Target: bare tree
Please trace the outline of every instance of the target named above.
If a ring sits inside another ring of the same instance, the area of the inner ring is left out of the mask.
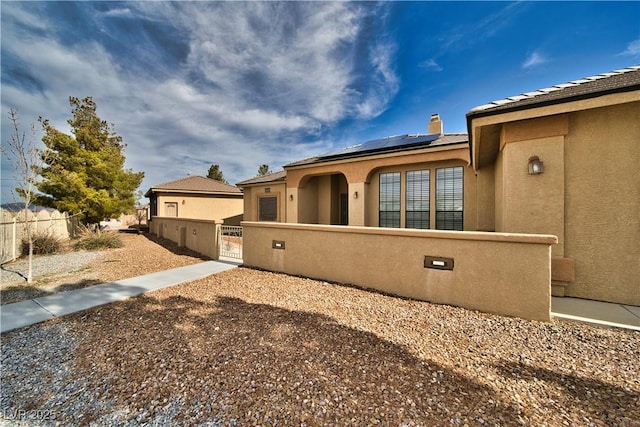
[[[6,145],[0,147],[2,154],[6,155],[14,170],[14,175],[18,184],[16,191],[18,195],[24,202],[24,229],[28,244],[29,249],[28,260],[28,271],[26,279],[27,283],[32,284],[33,231],[28,222],[28,210],[34,198],[35,192],[35,185],[39,169],[46,160],[41,154],[41,150],[36,147],[36,131],[35,124],[31,124],[31,135],[29,139],[26,138],[26,133],[20,129],[20,125],[17,111],[12,108],[9,112],[9,117],[13,130]]]
[[[134,215],[137,222],[136,227],[138,234],[142,233],[141,232],[141,226],[143,221],[147,224],[148,216],[148,206],[140,205],[139,201],[144,197],[144,193],[140,191],[136,191],[135,195],[137,203],[138,203],[134,209]]]

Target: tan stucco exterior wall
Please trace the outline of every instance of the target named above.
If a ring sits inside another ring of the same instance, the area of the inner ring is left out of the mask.
[[[470,232],[466,233],[426,230],[390,229],[294,224],[244,222],[244,264],[248,266],[365,287],[396,295],[521,318],[546,321],[550,321],[550,247],[556,240],[554,236],[524,235]],[[425,269],[425,256],[453,258],[453,270]],[[281,250],[275,247],[274,241],[282,242]]]
[[[566,205],[565,256],[574,259],[576,280],[567,286],[565,295],[640,305],[640,175],[638,168],[640,161],[640,101],[621,105],[578,112],[571,115],[570,128],[565,147],[566,153]]]
[[[243,199],[241,194],[237,196],[226,196],[198,195],[178,193],[157,193],[157,216],[167,216],[165,209],[166,203],[177,203],[177,217],[182,218],[211,220],[221,220],[237,216],[243,214]]]
[[[472,178],[476,179],[469,191],[475,191],[475,194],[469,194],[473,201],[470,203],[475,209],[475,223],[469,223],[469,230],[484,231],[496,231],[496,200],[498,192],[497,190],[495,164],[476,172],[475,177],[468,173],[470,182]],[[472,221],[472,212],[470,207],[468,216],[469,221]]]
[[[496,230],[500,232],[517,233],[552,234],[558,236],[559,242],[553,249],[553,256],[563,257],[564,241],[564,136],[557,136],[514,142],[506,144],[501,153],[500,160],[502,164],[501,184],[497,187],[502,188],[502,199],[500,203],[502,207],[502,227]],[[544,173],[539,175],[528,175],[528,159],[535,154],[544,162]]]
[[[564,110],[554,107],[560,114],[535,118],[537,114],[543,115],[550,111],[548,107],[506,114],[500,117],[513,119],[502,124],[499,145],[484,141],[490,149],[500,148],[493,164],[478,168],[478,177],[492,169],[494,177],[494,208],[495,230],[501,232],[554,234],[560,241],[553,248],[553,277],[561,295],[636,305],[640,305],[640,175],[637,171],[640,155],[640,93],[636,93],[634,102],[615,103],[615,97],[609,96],[587,102],[573,103]],[[544,174],[528,175],[528,158],[537,155],[544,163]],[[634,94],[620,94],[620,102],[634,99]],[[481,118],[495,126],[497,117]],[[491,158],[484,153],[477,151],[484,159]],[[479,192],[484,191],[484,185],[478,185]],[[567,111],[570,107],[578,110]]]
[[[259,213],[258,209],[259,205],[259,198],[264,197],[277,197],[278,221],[281,222],[286,222],[286,210],[287,206],[286,185],[284,182],[273,182],[275,183],[259,184],[243,187],[244,201],[244,219],[248,221],[259,221]]]
[[[347,193],[349,225],[358,226],[378,226],[378,210],[379,172],[384,171],[402,171],[432,168],[432,182],[435,183],[435,167],[461,166],[465,167],[465,208],[469,201],[469,224],[465,213],[465,227],[475,230],[477,218],[476,205],[475,178],[469,166],[469,156],[468,143],[449,146],[437,147],[397,153],[385,154],[287,168],[287,222],[292,223],[323,224],[336,224],[339,202],[335,197],[340,193]],[[435,195],[435,184],[432,184],[432,195]],[[434,219],[431,223],[435,224],[435,207],[433,211]],[[467,184],[470,190],[467,194]]]

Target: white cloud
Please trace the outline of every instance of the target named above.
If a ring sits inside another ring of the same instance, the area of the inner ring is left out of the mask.
[[[422,62],[419,66],[422,68],[433,71],[437,71],[438,72],[443,70],[443,69],[441,65],[437,63],[437,61],[432,58]]]
[[[3,2],[2,4],[3,26],[9,24],[14,34],[17,33],[20,25],[39,30],[43,30],[47,29],[46,21],[42,19],[36,13],[32,13],[31,11],[21,7],[19,2]],[[9,32],[5,26],[3,33],[3,37]]]
[[[442,51],[448,51],[452,49],[462,47],[467,48],[492,37],[501,32],[515,21],[521,13],[525,11],[528,6],[527,2],[518,1],[498,3],[501,5],[506,4],[501,8],[494,13],[479,17],[475,24],[450,28],[446,33],[440,36],[440,42]]]
[[[218,87],[217,95],[233,96],[233,100],[221,99],[226,103],[240,104],[238,108],[263,109],[265,105],[297,114],[303,113],[318,121],[329,122],[342,118],[347,111],[353,94],[345,89],[352,80],[353,59],[339,52],[341,46],[352,43],[358,30],[358,11],[345,3],[267,3],[251,3],[251,8],[233,3],[221,3],[204,13],[195,9],[182,10],[181,20],[192,27],[188,66],[197,71]]]
[[[388,43],[380,42],[372,47],[370,55],[370,60],[374,67],[374,74],[370,77],[373,84],[371,92],[367,94],[364,101],[357,106],[357,110],[360,116],[366,119],[369,119],[377,116],[383,112],[391,99],[398,91],[400,82],[393,69],[393,59],[395,55],[395,45]]]
[[[522,64],[522,68],[526,69],[538,66],[545,63],[549,61],[547,58],[540,53],[536,51],[535,51],[530,54]]]
[[[627,56],[640,56],[640,39],[638,39],[633,41],[629,42],[625,50],[619,53],[621,54],[618,55]]]
[[[105,12],[104,11],[104,16],[115,17],[133,17],[133,15],[132,11],[128,8],[120,8],[116,9],[111,9]]]
[[[183,63],[172,64],[170,69],[154,57],[143,57],[133,72],[128,66],[131,57],[123,58],[88,36],[69,46],[47,28],[66,25],[39,14],[32,7],[28,13],[17,7],[12,13],[42,30],[25,36],[3,27],[3,49],[20,59],[22,67],[43,89],[24,88],[21,79],[2,87],[2,108],[18,107],[24,122],[31,121],[42,115],[63,132],[68,132],[66,121],[70,116],[69,96],[94,96],[101,118],[115,124],[115,130],[128,146],[125,152],[128,168],[147,173],[141,189],[188,174],[205,174],[210,163],[219,163],[228,180],[235,182],[254,176],[260,163],[268,163],[274,171],[284,163],[328,151],[333,143],[322,139],[321,129],[347,117],[369,118],[381,113],[398,90],[399,84],[393,66],[396,46],[388,42],[373,44],[367,39],[368,53],[363,64],[357,61],[353,46],[363,29],[365,15],[373,12],[360,4],[345,3],[265,2],[254,3],[214,2],[171,3],[165,2],[139,2],[105,12],[105,16],[129,16],[174,28],[176,37],[184,37],[188,50]],[[125,44],[127,39],[113,39],[120,33],[106,26],[109,39]],[[363,74],[367,75],[365,88],[353,83]],[[142,67],[150,71],[161,69],[163,73],[139,72]],[[144,44],[134,50],[144,50]],[[107,19],[101,25],[110,25]]]

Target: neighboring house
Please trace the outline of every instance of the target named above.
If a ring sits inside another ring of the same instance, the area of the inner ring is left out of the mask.
[[[243,207],[243,197],[242,192],[238,187],[200,176],[189,176],[181,179],[153,186],[145,193],[145,197],[150,198],[150,223],[156,217],[204,220],[222,220],[227,225],[238,225],[242,219]]]
[[[467,115],[468,134],[444,134],[439,115],[432,115],[426,134],[396,136],[373,141],[284,165],[284,171],[238,183],[245,191],[245,220],[313,224],[431,229],[557,235],[559,243],[552,248],[552,286],[554,294],[640,305],[640,175],[636,169],[640,156],[640,65],[501,100],[472,109]]]

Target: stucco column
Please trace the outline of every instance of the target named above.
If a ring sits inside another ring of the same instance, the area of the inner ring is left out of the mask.
[[[564,136],[555,136],[506,144],[503,150],[503,184],[504,198],[502,202],[504,207],[503,216],[504,232],[513,233],[525,233],[550,234],[558,236],[558,244],[552,246],[552,255],[556,257],[564,257],[564,214],[565,210],[564,175],[565,166],[564,161]],[[529,175],[528,170],[528,161],[530,157],[536,155],[544,162],[544,172],[539,175]]]
[[[220,245],[222,237],[221,234],[221,227],[224,221],[220,220],[214,220],[214,227],[213,246],[212,251],[214,260],[218,260],[220,255]]]
[[[349,192],[348,196],[349,200],[349,226],[365,226],[365,211],[366,201],[365,182],[358,182],[356,183],[349,183]]]
[[[298,223],[298,204],[299,192],[297,187],[287,187],[286,191],[285,200],[283,201],[286,205],[286,218],[285,222],[290,223]]]

